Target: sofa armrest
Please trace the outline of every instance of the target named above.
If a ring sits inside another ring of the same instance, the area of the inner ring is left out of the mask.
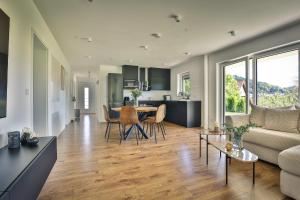
[[[250,123],[250,119],[249,121],[250,115],[248,114],[244,115],[236,115],[226,116],[225,119],[225,123],[230,126],[237,127],[248,124]]]

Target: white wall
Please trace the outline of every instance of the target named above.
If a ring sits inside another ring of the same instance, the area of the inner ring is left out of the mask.
[[[0,7],[10,18],[10,36],[9,49],[8,72],[8,95],[7,99],[8,103],[7,112],[7,117],[3,119],[0,119],[0,145],[3,145],[7,143],[7,137],[6,135],[7,131],[20,130],[25,126],[32,127],[32,49],[32,32],[34,31],[49,50],[49,59],[53,54],[59,62],[66,68],[67,72],[71,69],[59,46],[32,0],[0,0]],[[50,58],[48,66],[51,66]]]
[[[201,113],[201,119],[202,123],[201,123],[203,126],[204,118],[204,109],[207,109],[203,106],[204,98],[204,56],[197,56],[191,58],[186,61],[175,66],[171,68],[171,89],[172,99],[174,100],[179,99],[182,97],[177,97],[177,75],[180,73],[188,72],[190,73],[191,85],[191,94],[190,99],[193,100],[200,100],[202,104]]]
[[[221,117],[220,114],[220,95],[221,91],[219,86],[220,86],[221,77],[219,77],[219,72],[220,68],[217,63],[219,63],[251,54],[276,47],[291,43],[296,42],[300,40],[300,24],[296,24],[291,26],[285,27],[281,29],[258,37],[238,44],[222,50],[216,52],[208,55],[209,63],[209,86],[208,90],[209,96],[209,121],[211,128],[213,123],[217,120],[219,121]]]
[[[203,96],[204,92],[203,90],[204,84],[204,56],[195,56],[197,57],[190,58],[190,59],[171,68],[171,83],[172,99],[179,99],[182,97],[177,97],[177,75],[181,73],[188,72],[190,73],[191,87],[191,94],[190,99],[193,100],[203,100]]]

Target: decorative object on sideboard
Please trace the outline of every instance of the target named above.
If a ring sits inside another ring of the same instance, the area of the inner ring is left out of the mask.
[[[9,132],[8,135],[8,149],[19,149],[20,147],[20,133],[19,131],[15,131],[13,132]]]
[[[219,132],[220,130],[220,126],[218,122],[216,121],[215,120],[214,126],[214,130],[215,132]]]
[[[136,88],[137,89],[135,89],[131,91],[131,95],[134,101],[134,105],[137,106],[138,106],[138,99],[137,101],[138,97],[140,97],[142,95],[142,91]]]
[[[242,150],[243,148],[243,135],[249,132],[249,128],[254,127],[256,127],[256,125],[252,123],[249,124],[248,124],[237,127],[230,126],[225,124],[225,130],[232,134],[233,136],[233,146],[235,149]]]
[[[34,132],[29,128],[26,127],[22,129],[21,144],[23,145],[36,146],[38,144],[39,140],[39,138],[38,138],[36,133]]]

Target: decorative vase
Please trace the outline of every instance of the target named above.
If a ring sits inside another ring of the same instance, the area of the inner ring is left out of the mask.
[[[233,143],[235,148],[239,150],[242,150],[243,148],[243,146],[242,135],[240,135],[236,133],[234,133],[233,138]]]
[[[138,100],[136,99],[132,100],[134,101],[134,106],[138,107]]]

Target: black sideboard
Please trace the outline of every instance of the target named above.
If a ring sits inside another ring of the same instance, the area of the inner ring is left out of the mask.
[[[166,104],[166,116],[165,121],[171,122],[180,125],[190,128],[191,127],[200,127],[201,125],[201,101],[163,101],[141,100],[140,102],[139,100],[139,105],[146,104],[144,105],[149,105],[157,107],[162,104]],[[156,113],[151,113],[152,116]]]
[[[56,137],[41,137],[37,147],[22,146],[18,149],[12,150],[8,149],[7,146],[1,149],[0,150],[0,200],[33,200],[37,198],[47,178],[57,159],[57,144]]]

